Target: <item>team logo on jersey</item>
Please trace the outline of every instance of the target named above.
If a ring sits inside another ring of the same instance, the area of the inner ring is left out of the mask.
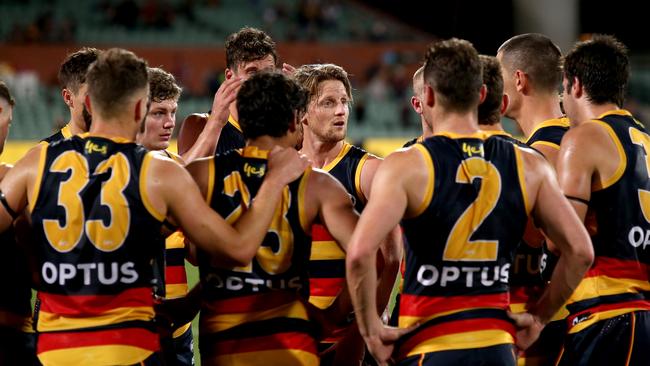
[[[100,145],[95,143],[91,141],[87,141],[85,145],[85,149],[88,154],[97,153],[101,153],[102,155],[106,155],[107,153],[107,146],[105,145]]]
[[[463,142],[462,147],[462,151],[469,157],[478,156],[482,157],[484,156],[484,152],[483,145],[475,146],[473,146],[465,142]]]
[[[245,173],[247,177],[255,176],[259,177],[263,177],[265,173],[265,165],[263,165],[256,167],[251,165],[247,163],[245,163],[243,168]]]

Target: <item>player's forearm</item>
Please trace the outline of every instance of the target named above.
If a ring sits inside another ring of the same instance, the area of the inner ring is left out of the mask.
[[[204,128],[191,148],[182,155],[182,157],[187,164],[199,158],[211,156],[215,154],[217,144],[224,126],[223,124],[209,118]]]
[[[377,283],[376,260],[376,254],[362,253],[355,254],[353,251],[346,259],[346,276],[351,298],[360,332],[363,337],[367,337],[376,334],[377,329],[382,325],[377,310]]]
[[[382,245],[380,254],[381,254],[383,260],[383,264],[378,282],[377,299],[377,310],[379,314],[383,313],[390,300],[390,296],[392,292],[399,270],[402,255],[401,240],[401,233],[398,226],[396,229],[391,232]]]
[[[277,179],[272,178],[267,176],[264,181],[255,197],[251,206],[233,226],[238,233],[238,240],[234,241],[236,244],[235,250],[239,253],[238,257],[248,263],[252,259],[259,248],[269,228],[277,207],[279,205],[285,185]]]
[[[542,323],[546,324],[566,302],[577,287],[591,265],[593,261],[593,251],[587,248],[583,250],[571,250],[562,252],[551,278],[550,284],[549,284],[531,312],[539,317]],[[592,245],[587,236],[586,241],[582,246]]]

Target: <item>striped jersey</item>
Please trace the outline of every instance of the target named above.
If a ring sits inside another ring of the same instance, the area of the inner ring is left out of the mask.
[[[38,297],[40,304],[37,327],[39,334],[37,352],[43,364],[59,365],[80,364],[109,365],[138,363],[159,349],[158,336],[153,328],[152,259],[164,249],[160,230],[164,216],[151,206],[145,190],[145,177],[152,155],[139,145],[119,138],[112,139],[85,134],[44,146],[39,161],[39,170],[30,207],[35,243],[36,260],[39,271]]]
[[[480,132],[472,135],[438,134],[415,146],[427,161],[429,177],[425,198],[415,216],[401,220],[405,239],[405,274],[399,309],[399,327],[407,327],[420,323],[418,329],[401,338],[397,353],[398,359],[430,352],[484,347],[514,343],[514,326],[507,316],[509,302],[508,283],[515,250],[523,233],[530,208],[527,200],[521,148],[502,138]],[[507,231],[503,226],[507,221]]]

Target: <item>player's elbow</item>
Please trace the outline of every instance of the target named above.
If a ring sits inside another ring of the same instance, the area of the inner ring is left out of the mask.
[[[349,246],[348,251],[346,254],[346,268],[348,272],[357,272],[364,269],[366,267],[375,264],[375,254],[377,253],[370,250],[359,242],[352,241]]]
[[[572,262],[573,262],[571,267],[577,270],[585,271],[590,268],[594,261],[594,256],[595,258],[593,247],[591,240],[586,234],[574,242],[569,253]]]

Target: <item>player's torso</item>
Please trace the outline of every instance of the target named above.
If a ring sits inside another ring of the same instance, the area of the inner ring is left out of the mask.
[[[454,136],[435,136],[416,146],[427,158],[432,180],[427,190],[429,199],[422,204],[421,212],[417,217],[403,220],[402,225],[406,240],[406,265],[403,290],[401,297],[399,325],[404,328],[420,322],[420,330],[403,340],[400,350],[400,357],[442,350],[483,347],[491,345],[513,343],[513,327],[507,317],[509,276],[513,261],[514,252],[523,233],[528,211],[520,148],[508,141],[482,133],[472,137]]]
[[[620,164],[613,177],[592,192],[586,222],[594,245],[595,261],[574,293],[567,306],[572,314],[571,323],[578,326],[573,329],[584,327],[590,324],[594,314],[600,312],[600,318],[612,316],[638,309],[650,309],[650,303],[646,299],[645,293],[650,290],[649,274],[650,269],[650,161],[647,156],[650,151],[650,138],[642,124],[637,121],[626,111],[620,110],[610,112],[588,123],[597,123],[607,132],[616,146]]]
[[[78,352],[48,352],[87,346],[86,353],[95,355],[100,362],[137,362],[158,348],[157,334],[152,331],[153,307],[151,262],[156,253],[164,250],[160,230],[163,217],[150,206],[144,190],[143,171],[147,169],[151,156],[142,148],[129,142],[98,137],[75,137],[49,145],[41,156],[41,172],[37,178],[35,198],[30,207],[40,280],[38,285],[40,306],[37,328],[40,333],[38,348],[40,357],[57,358],[64,354],[68,357],[81,357]],[[102,335],[89,346],[90,330]],[[109,345],[116,348],[109,352],[101,347]],[[64,338],[59,336],[62,331],[71,332]]]
[[[313,240],[309,266],[310,296],[309,301],[320,308],[325,308],[331,304],[344,285],[345,279],[345,253],[324,226],[316,222],[312,227],[312,236]],[[328,172],[341,183],[349,194],[354,198],[356,211],[362,212],[366,199],[363,195],[360,188],[361,172],[363,165],[370,155],[366,151],[344,142],[342,150],[332,162],[322,168]]]

